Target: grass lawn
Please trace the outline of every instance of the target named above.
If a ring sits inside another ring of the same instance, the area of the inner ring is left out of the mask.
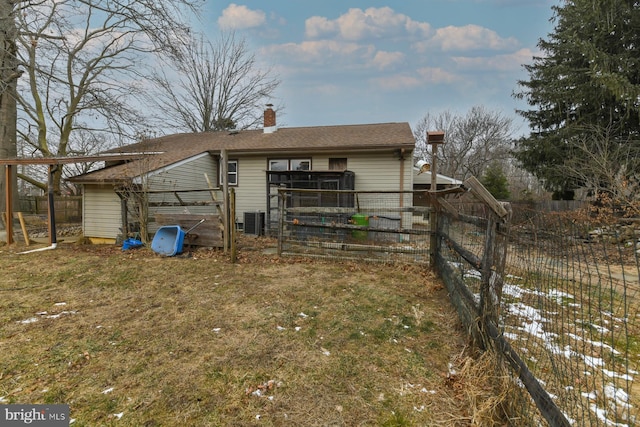
[[[327,426],[445,426],[482,425],[482,405],[495,407],[489,383],[476,381],[479,371],[488,369],[466,356],[466,336],[440,282],[423,266],[366,264],[286,258],[263,254],[264,238],[241,241],[238,263],[232,264],[220,250],[198,250],[187,256],[164,258],[145,248],[127,251],[113,246],[63,244],[54,250],[24,254],[16,245],[0,247],[0,403],[69,404],[74,426]]]

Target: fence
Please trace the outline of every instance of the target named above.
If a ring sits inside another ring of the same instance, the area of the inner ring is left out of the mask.
[[[640,371],[640,319],[638,311],[640,300],[638,230],[632,224],[600,223],[587,215],[579,215],[574,212],[552,213],[515,207],[512,222],[491,227],[492,212],[468,192],[445,200],[448,208],[439,213],[437,265],[461,318],[480,344],[498,353],[511,368],[522,395],[512,394],[509,398],[518,402],[517,425],[542,425],[544,421],[553,426],[575,425],[586,426],[632,426],[640,419],[640,389],[634,380]],[[504,258],[487,270],[486,260],[495,256],[496,247],[487,243],[493,238],[492,231],[504,238]]]
[[[428,221],[430,208],[412,206],[413,192],[378,192],[364,191],[308,190],[287,188],[278,190],[278,215],[270,215],[271,229],[278,230],[278,252],[282,255],[300,255],[312,257],[369,260],[378,262],[399,261],[421,263],[429,263],[429,243],[430,234]]]
[[[55,219],[59,222],[80,223],[82,218],[82,196],[56,196],[54,200]],[[34,197],[20,197],[18,201],[18,206],[16,211],[22,212],[26,214],[30,214],[46,216],[48,213],[48,196],[36,196]]]
[[[512,424],[520,426],[569,426],[633,426],[640,418],[640,388],[634,379],[640,374],[640,242],[639,221],[601,223],[591,216],[564,209],[564,205],[542,207],[529,204],[501,204],[492,199],[474,179],[460,188],[433,194],[431,200],[437,200],[437,227],[432,234],[429,219],[432,206],[416,207],[407,202],[413,194],[384,192],[334,192],[333,196],[309,190],[283,189],[279,194],[278,226],[280,254],[331,258],[428,263],[433,235],[435,265],[463,322],[478,346],[499,355],[496,369],[511,372],[515,391],[509,395]],[[340,207],[332,206],[331,197],[342,200]]]

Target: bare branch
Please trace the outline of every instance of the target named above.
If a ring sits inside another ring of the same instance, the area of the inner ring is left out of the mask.
[[[176,71],[177,76],[169,76],[164,72],[156,73],[154,80],[162,94],[154,100],[164,114],[163,119],[168,126],[193,132],[210,131],[232,128],[243,129],[255,127],[260,121],[264,105],[280,83],[278,79],[270,76],[270,70],[262,71],[258,69],[255,56],[248,51],[244,40],[236,40],[234,33],[221,36],[217,44],[213,45],[203,40],[193,40],[184,49],[184,56],[171,58],[172,69]]]

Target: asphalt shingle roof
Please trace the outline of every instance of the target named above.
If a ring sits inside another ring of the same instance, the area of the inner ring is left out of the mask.
[[[397,123],[281,128],[272,133],[264,133],[263,130],[225,131],[201,133],[175,134],[147,140],[109,151],[106,153],[157,153],[135,161],[109,166],[99,170],[72,178],[74,182],[110,182],[130,179],[143,173],[161,168],[205,152],[218,153],[224,149],[235,155],[255,153],[309,153],[325,151],[343,152],[348,151],[373,151],[402,149],[413,150],[415,142],[409,123]]]

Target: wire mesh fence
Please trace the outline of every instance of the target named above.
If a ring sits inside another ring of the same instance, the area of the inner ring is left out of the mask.
[[[430,224],[431,199],[417,207],[412,201],[424,200],[424,192],[333,192],[287,189],[280,190],[278,212],[270,218],[277,223],[280,254],[387,262],[429,263],[431,255],[463,322],[478,346],[497,353],[500,363],[497,372],[510,372],[515,389],[509,394],[509,417],[513,426],[634,426],[640,421],[640,387],[636,380],[640,373],[640,220],[604,220],[582,208],[559,212],[547,212],[528,204],[513,205],[507,218],[496,217],[496,210],[502,204],[480,203],[477,195],[464,186],[460,192],[438,195],[437,230]],[[437,236],[433,255],[431,235]]]
[[[327,258],[353,259],[383,262],[396,262],[429,263],[429,216],[430,208],[425,206],[413,206],[413,192],[377,192],[288,189],[279,190],[278,215],[270,215],[270,221],[279,223],[279,227],[271,227],[278,230],[279,254]]]
[[[602,221],[583,211],[552,213],[516,207],[510,226],[501,231],[508,234],[505,263],[500,287],[496,288],[499,301],[496,330],[492,338],[493,346],[514,368],[514,379],[520,386],[521,396],[512,395],[510,399],[519,401],[516,425],[568,425],[593,426],[633,426],[640,420],[640,387],[635,379],[639,375],[640,343],[639,223],[631,221]],[[456,283],[463,283],[469,298],[451,298],[465,323],[472,324],[485,314],[481,310],[482,270],[467,261],[471,257],[482,258],[486,249],[487,227],[484,221],[468,222],[460,218],[487,218],[487,207],[467,196],[448,201],[459,215],[446,215],[442,220],[442,233],[454,239],[471,254],[466,258],[444,241],[438,254]],[[548,407],[556,407],[560,412],[556,416]]]

